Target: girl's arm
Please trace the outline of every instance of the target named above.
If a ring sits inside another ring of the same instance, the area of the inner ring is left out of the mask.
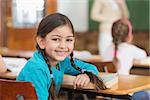
[[[121,8],[122,13],[122,17],[125,18],[129,18],[130,16],[129,17],[129,12],[128,8],[126,4],[126,1],[124,0],[118,0],[118,2]]]
[[[95,68],[97,67],[93,65],[82,61],[80,60],[75,59],[74,62],[77,67],[81,67],[80,68],[93,73],[94,74],[98,76],[99,72],[97,68]],[[65,65],[65,70],[64,71],[66,74],[75,75],[82,73],[81,72],[77,70],[72,67],[71,62],[69,58],[67,58],[63,61],[64,67]]]
[[[97,68],[95,68],[97,67],[91,64],[86,63],[82,61],[75,59],[77,60],[74,60],[76,66],[81,68],[79,69],[82,70],[81,72],[77,70],[71,66],[71,63],[69,59],[70,58],[66,59],[68,63],[66,63],[65,73],[68,74],[73,75],[77,75],[76,79],[74,81],[74,87],[75,89],[77,85],[78,88],[80,88],[87,85],[90,81],[94,84],[95,84],[95,88],[98,89],[106,89],[106,87],[103,82],[98,76],[99,72]],[[81,73],[84,69],[84,71],[81,75]]]
[[[110,19],[110,17],[108,18],[102,11],[104,7],[103,2],[103,0],[94,0],[91,11],[91,19],[98,22],[107,21],[109,19]]]

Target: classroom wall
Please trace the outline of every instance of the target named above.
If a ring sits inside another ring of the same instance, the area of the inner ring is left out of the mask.
[[[126,0],[127,5],[129,10],[130,15],[130,19],[133,25],[133,30],[136,31],[149,31],[149,2],[150,4],[149,0]],[[89,31],[98,31],[98,27],[99,23],[94,21],[90,18],[91,9],[93,2],[93,0],[89,0]]]

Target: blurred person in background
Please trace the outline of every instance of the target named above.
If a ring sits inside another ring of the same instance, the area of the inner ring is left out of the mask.
[[[111,29],[113,22],[121,18],[128,18],[129,16],[128,8],[127,8],[125,0],[94,0],[94,1],[91,12],[91,18],[95,21],[99,22],[100,23],[99,26],[99,32],[98,45],[99,53],[100,55],[104,53],[105,49],[112,43],[112,40]]]

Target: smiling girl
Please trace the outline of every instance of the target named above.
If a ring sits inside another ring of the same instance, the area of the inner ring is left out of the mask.
[[[37,45],[36,44],[37,50],[32,57],[25,66],[17,78],[17,80],[26,81],[32,82],[36,90],[37,96],[38,96],[38,100],[46,100],[49,98],[55,99],[55,97],[58,93],[63,79],[64,74],[76,75],[77,76],[75,80],[74,81],[74,87],[75,87],[79,88],[87,85],[90,81],[96,84],[97,89],[102,88],[100,89],[105,89],[105,87],[102,82],[98,77],[97,78],[99,72],[95,66],[81,61],[76,59],[73,59],[73,52],[75,39],[73,26],[70,20],[64,15],[59,13],[55,13],[49,15],[42,19],[42,20],[38,27],[36,39]]]

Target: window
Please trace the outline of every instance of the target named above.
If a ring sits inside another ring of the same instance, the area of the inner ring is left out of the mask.
[[[39,21],[43,18],[44,14],[44,0],[13,0],[12,7],[13,7],[12,11],[13,10],[12,12],[13,16],[12,14],[13,18],[13,26],[17,28],[28,28],[35,27],[38,22],[39,24]]]

